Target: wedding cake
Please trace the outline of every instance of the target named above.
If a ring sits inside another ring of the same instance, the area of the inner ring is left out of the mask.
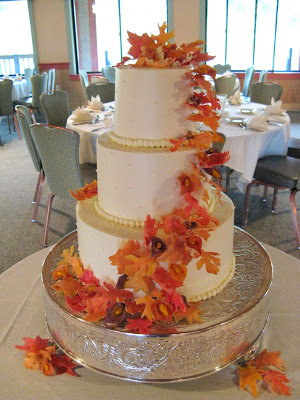
[[[129,33],[129,40],[132,45],[130,53],[138,62],[125,66],[126,59],[116,67],[116,77],[114,130],[101,136],[97,143],[97,189],[95,183],[77,193],[78,202],[76,210],[79,253],[83,267],[91,270],[100,283],[119,290],[131,291],[134,295],[129,308],[125,306],[126,312],[135,305],[132,315],[139,314],[140,319],[152,321],[178,321],[185,317],[191,322],[200,320],[191,304],[215,295],[223,289],[234,275],[233,236],[234,206],[229,198],[220,191],[218,166],[227,161],[230,155],[214,150],[214,143],[223,141],[216,132],[219,118],[216,112],[219,105],[204,74],[214,75],[215,70],[200,62],[209,60],[209,55],[201,53],[201,41],[179,47],[167,43],[173,35],[164,32],[166,26],[162,25],[159,36],[138,36]],[[197,129],[199,121],[210,128],[207,132]],[[193,317],[187,315],[187,309],[193,309]],[[120,306],[121,299],[116,295],[116,304]],[[154,49],[149,43],[157,45]],[[136,39],[141,38],[142,44]],[[108,308],[114,304],[108,303]]]

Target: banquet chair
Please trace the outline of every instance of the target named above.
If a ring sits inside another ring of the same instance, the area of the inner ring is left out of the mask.
[[[90,101],[92,96],[95,97],[99,95],[102,102],[105,103],[110,102],[115,100],[115,84],[111,82],[103,84],[99,84],[95,83],[88,85],[87,90],[88,100]]]
[[[282,87],[278,84],[274,82],[270,82],[266,81],[267,82],[258,82],[254,83],[251,85],[249,93],[251,102],[254,102],[263,104],[270,105],[273,97],[275,102],[279,100],[280,100],[283,91]]]
[[[31,133],[30,126],[32,123],[31,117],[29,111],[27,107],[22,105],[16,106],[17,118],[20,126],[28,149],[35,168],[37,172],[39,172],[35,191],[32,203],[36,204],[33,213],[32,222],[36,222],[36,218],[41,197],[45,176],[39,153],[37,149]]]
[[[49,69],[48,74],[47,90],[50,91],[50,90],[54,90],[55,86],[55,70],[56,69],[53,68]]]
[[[267,70],[262,70],[259,75],[258,82],[265,82],[267,80],[267,76],[268,72]]]
[[[263,185],[265,188],[264,193],[264,197],[266,197],[268,187],[274,188],[272,207],[272,213],[274,213],[276,209],[277,197],[278,190],[287,189],[290,191],[290,203],[293,223],[296,234],[297,245],[300,250],[300,231],[297,216],[297,211],[295,201],[295,196],[300,189],[300,159],[287,156],[268,156],[258,160],[254,174],[254,178],[251,183],[248,184],[246,190],[244,210],[243,221],[243,225],[246,225],[248,221],[250,190],[253,185]]]
[[[9,117],[12,116],[14,129],[16,128],[17,130],[18,136],[21,141],[21,136],[18,124],[14,110],[12,96],[13,81],[9,79],[5,79],[2,81],[0,81],[0,116],[6,116],[7,118],[9,133],[11,133],[11,130],[10,121]]]
[[[43,237],[42,246],[47,247],[47,242],[48,232],[53,198],[56,196],[66,199],[70,199],[70,190],[75,191],[84,186],[84,184],[92,182],[96,177],[96,169],[87,164],[79,164],[79,147],[80,137],[78,133],[64,128],[51,126],[46,124],[33,124],[31,128],[32,135],[36,144],[42,163],[48,185],[51,192],[48,197],[44,222]]]
[[[227,97],[232,96],[233,94],[236,81],[236,75],[232,74],[230,75],[225,75],[215,79],[215,89],[216,93],[221,94],[227,94]]]
[[[114,67],[109,67],[105,68],[102,68],[102,75],[110,82],[115,83],[115,78],[116,68]]]
[[[26,68],[24,71],[24,76],[28,86],[29,92],[30,93],[32,93],[31,80],[32,75],[33,77],[33,69],[31,68]]]
[[[35,118],[33,112],[35,110],[36,110],[40,113],[41,104],[40,101],[40,95],[47,90],[47,81],[48,77],[46,72],[42,74],[38,74],[31,77],[32,92],[32,96],[28,97],[18,100],[13,101],[14,106],[21,105],[23,105],[29,108],[29,112],[34,123],[35,122]]]
[[[217,74],[222,74],[226,72],[227,71],[231,71],[231,65],[229,64],[223,64],[225,65],[219,64],[217,64],[212,67],[215,69]]]
[[[255,71],[254,67],[250,67],[246,69],[242,92],[243,96],[248,97],[249,97],[249,90],[254,78]]]
[[[66,91],[48,91],[43,93],[42,93],[40,97],[41,105],[45,113],[48,124],[61,127],[65,127],[68,118],[70,114],[69,99],[69,93]]]
[[[85,101],[88,102],[89,98],[88,99],[87,88],[89,85],[88,75],[87,75],[86,71],[82,70],[79,70],[79,74],[80,80],[81,85],[84,96]]]

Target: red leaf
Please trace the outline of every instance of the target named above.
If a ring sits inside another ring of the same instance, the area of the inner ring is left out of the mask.
[[[27,353],[39,353],[40,350],[44,350],[47,345],[48,345],[49,341],[48,339],[42,339],[38,336],[37,335],[35,339],[27,337],[23,337],[24,342],[25,340],[25,345],[22,346],[18,345],[17,345],[14,347],[20,350],[24,350],[26,354]]]
[[[131,332],[134,333],[149,334],[150,332],[151,322],[146,318],[140,318],[138,319],[127,319],[128,323],[126,326],[126,330]]]

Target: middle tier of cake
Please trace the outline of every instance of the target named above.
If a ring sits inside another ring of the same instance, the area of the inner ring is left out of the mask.
[[[110,140],[108,134],[104,134],[98,139],[97,148],[98,203],[100,214],[111,221],[131,226],[142,226],[148,214],[153,218],[158,218],[172,212],[175,208],[185,206],[183,198],[180,194],[180,184],[177,177],[182,173],[187,173],[193,169],[192,163],[196,163],[196,150],[186,148],[173,152],[166,148],[147,148],[123,146],[117,144]],[[201,200],[203,190],[199,190],[195,195],[199,201],[200,205],[211,211],[214,206],[214,196],[207,203]],[[211,192],[211,186],[209,182],[204,182],[203,185],[209,196]],[[207,179],[211,178],[207,175]]]

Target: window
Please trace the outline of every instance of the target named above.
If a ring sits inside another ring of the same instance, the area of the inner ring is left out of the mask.
[[[102,0],[73,0],[73,9],[76,31],[76,41],[78,69],[82,69],[89,72],[96,71],[100,71],[104,67],[112,66],[121,61],[122,57],[126,55],[129,49],[130,45],[127,40],[127,31],[131,31],[140,35],[145,32],[152,32],[153,28],[167,21],[167,4],[166,0]]]
[[[211,61],[211,65],[229,63],[233,70],[244,70],[252,65],[258,70],[266,69],[270,71],[300,71],[300,48],[298,39],[300,35],[300,2],[292,0],[281,1],[277,0],[218,0],[218,9],[216,13],[216,0],[207,0],[207,51],[213,55],[218,55],[215,59]]]
[[[0,75],[6,75],[23,74],[26,67],[34,68],[33,53],[32,41],[30,24],[27,0],[16,0],[12,1],[0,1],[0,36],[3,40],[0,41]]]

